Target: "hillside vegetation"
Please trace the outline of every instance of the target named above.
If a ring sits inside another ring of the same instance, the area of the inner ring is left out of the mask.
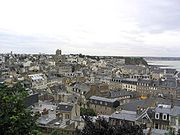
[[[128,65],[143,65],[148,66],[147,60],[146,62],[142,57],[125,57],[125,64]]]

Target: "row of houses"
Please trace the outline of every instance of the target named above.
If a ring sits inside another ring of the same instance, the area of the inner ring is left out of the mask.
[[[173,128],[174,132],[177,132],[179,125],[177,122],[179,111],[178,107],[180,103],[177,101],[180,97],[179,83],[180,77],[178,72],[173,69],[162,69],[146,65],[142,65],[142,62],[135,65],[127,65],[126,58],[89,56],[79,55],[62,55],[60,50],[58,49],[55,55],[38,54],[36,55],[21,55],[9,54],[5,55],[0,63],[1,66],[0,71],[0,83],[12,84],[15,82],[20,81],[30,94],[31,93],[27,101],[27,107],[31,108],[34,113],[39,113],[40,115],[37,121],[38,125],[42,128],[74,129],[78,128],[83,129],[83,122],[80,115],[80,107],[87,109],[93,109],[98,116],[103,116],[107,117],[110,124],[120,124],[125,121],[134,124],[145,125],[147,132],[151,129],[154,130],[166,130],[169,128]],[[164,109],[164,113],[160,112]]]
[[[93,109],[98,115],[100,117],[102,117],[109,121],[110,125],[120,125],[124,123],[128,123],[134,125],[139,125],[145,129],[150,131],[151,130],[157,129],[156,132],[166,132],[171,129],[175,134],[177,134],[179,129],[180,129],[180,107],[178,106],[180,102],[178,100],[175,104],[177,105],[172,104],[171,100],[166,102],[169,104],[162,104],[163,102],[158,99],[137,100],[133,102],[128,103],[123,106],[119,106],[121,102],[117,99],[112,99],[95,96],[91,96],[89,100],[89,107]],[[160,102],[156,102],[156,101],[156,100]]]
[[[160,94],[166,96],[173,96],[173,98],[175,98],[179,99],[180,95],[179,96],[180,88],[179,81],[174,78],[167,78],[158,80],[140,79],[130,79],[118,78],[114,78],[111,80],[110,87],[112,89],[126,89],[128,91],[135,91],[139,93],[140,95],[144,96],[148,96],[152,95],[152,96]]]

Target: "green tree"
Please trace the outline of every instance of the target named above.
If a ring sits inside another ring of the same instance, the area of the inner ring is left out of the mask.
[[[36,123],[35,125],[36,118],[29,110],[25,108],[24,101],[27,96],[27,93],[20,83],[16,83],[16,84],[12,86],[8,86],[3,84],[0,84],[0,134],[5,135],[25,135],[23,134],[30,135],[40,134],[38,130],[36,130]]]
[[[80,110],[80,114],[81,116],[85,115],[90,116],[96,116],[96,114],[93,109],[87,108],[82,108],[81,106]]]
[[[60,135],[60,132],[59,134],[57,130],[53,130],[50,134],[51,135]]]
[[[59,131],[55,129],[56,130],[54,130],[49,134],[52,135],[69,135],[65,133],[60,133]]]
[[[165,135],[175,135],[174,130],[173,132],[172,128],[170,128],[168,133],[165,133]]]
[[[120,125],[111,125],[104,119],[99,119],[95,122],[97,123],[93,123],[90,117],[86,116],[83,116],[83,118],[85,122],[85,126],[81,132],[81,135],[143,135],[143,131],[141,127],[137,125],[132,125],[128,123],[125,122]]]
[[[177,135],[180,135],[180,130],[179,128],[178,133]]]

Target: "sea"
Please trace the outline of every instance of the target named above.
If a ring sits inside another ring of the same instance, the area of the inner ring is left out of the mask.
[[[161,60],[162,61],[154,60],[156,61],[151,60],[147,60],[148,64],[151,65],[157,65],[161,68],[172,68],[178,70],[176,71],[180,71],[180,61],[176,61],[178,60],[174,61],[170,61],[164,60],[165,61]]]

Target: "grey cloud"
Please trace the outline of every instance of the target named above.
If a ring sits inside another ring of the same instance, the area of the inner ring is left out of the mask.
[[[145,0],[136,0],[137,15],[136,18],[139,26],[143,31],[154,32],[152,33],[162,32],[168,30],[180,30],[180,1],[178,0]]]
[[[150,45],[146,45],[141,42],[134,42],[134,40],[130,43],[127,39],[127,42],[113,42],[109,43],[103,42],[94,42],[87,44],[89,45],[79,44],[75,44],[71,43],[71,41],[64,42],[63,40],[52,38],[40,36],[37,37],[33,36],[27,36],[23,35],[11,34],[5,32],[0,32],[0,53],[6,53],[12,51],[15,53],[40,53],[38,52],[45,53],[54,53],[57,48],[63,49],[63,53],[80,53],[92,55],[104,55],[135,56],[179,56],[178,52],[180,52],[180,48],[176,47],[172,48],[170,47],[163,47],[161,46],[153,47]]]
[[[3,53],[8,51],[13,51],[17,53],[37,53],[41,52],[48,53],[54,53],[55,49],[53,48],[64,46],[62,45],[66,45],[66,43],[65,41],[54,38],[47,37],[41,36],[31,36],[15,34],[4,32],[0,31],[0,52]]]

